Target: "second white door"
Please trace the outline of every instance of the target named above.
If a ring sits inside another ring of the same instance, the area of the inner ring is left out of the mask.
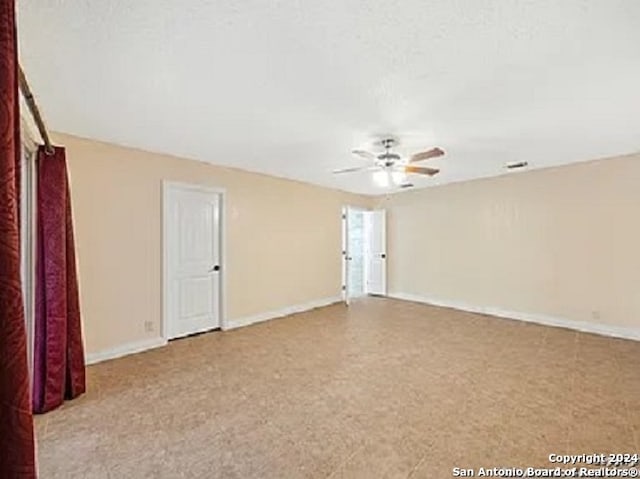
[[[165,293],[167,297],[165,318],[167,322],[166,335],[171,339],[220,327],[221,259],[221,194],[196,187],[168,184],[165,189],[165,199],[166,283]]]
[[[386,217],[385,210],[374,210],[367,213],[365,217],[365,233],[367,240],[365,244],[367,263],[365,270],[366,280],[366,293],[376,295],[387,295],[386,276],[386,265],[387,261],[386,242]]]

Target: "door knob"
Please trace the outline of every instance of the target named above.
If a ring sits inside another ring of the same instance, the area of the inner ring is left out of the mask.
[[[220,266],[219,265],[215,265],[209,269],[209,272],[216,272],[220,270]]]

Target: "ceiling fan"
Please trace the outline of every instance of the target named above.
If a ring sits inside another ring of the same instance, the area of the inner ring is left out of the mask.
[[[403,182],[407,174],[416,174],[432,176],[438,173],[439,169],[421,166],[415,166],[412,164],[422,161],[442,156],[445,152],[441,149],[436,147],[429,150],[413,154],[408,158],[404,158],[390,149],[397,143],[393,138],[382,139],[381,143],[384,149],[383,153],[374,153],[363,150],[353,150],[352,153],[359,157],[373,162],[371,166],[355,167],[334,170],[332,174],[339,174],[363,171],[374,171],[374,180],[382,186],[388,186],[390,178],[395,184],[399,184]]]

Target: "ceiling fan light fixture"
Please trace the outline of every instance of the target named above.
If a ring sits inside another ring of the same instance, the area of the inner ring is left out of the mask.
[[[407,177],[406,173],[402,171],[394,171],[392,172],[391,173],[391,178],[394,185],[398,186],[406,182]]]
[[[380,187],[385,188],[390,186],[390,176],[388,172],[384,170],[377,170],[379,171],[375,171],[373,175],[373,179],[375,184]]]

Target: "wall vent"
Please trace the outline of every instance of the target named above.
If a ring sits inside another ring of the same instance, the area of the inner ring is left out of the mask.
[[[524,168],[524,167],[528,166],[528,162],[524,161],[520,161],[522,162],[514,162],[508,163],[506,164],[506,168],[511,170],[516,169]]]

